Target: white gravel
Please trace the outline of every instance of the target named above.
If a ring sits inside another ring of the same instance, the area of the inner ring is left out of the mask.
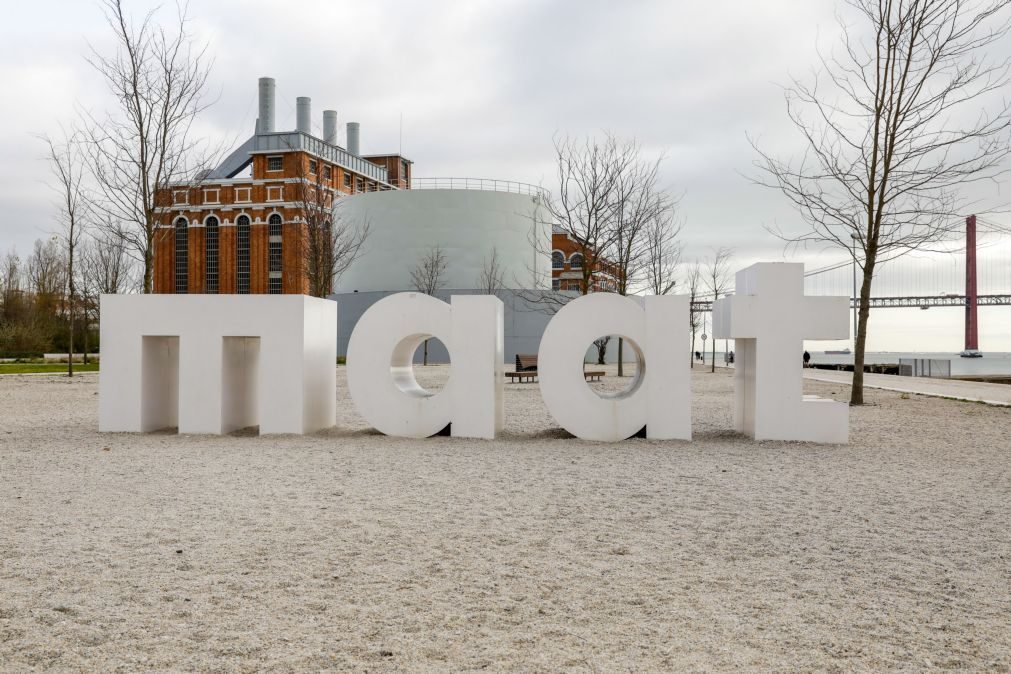
[[[852,443],[844,447],[749,441],[730,431],[731,376],[695,371],[695,441],[598,444],[573,440],[552,423],[533,384],[507,384],[507,434],[496,442],[435,438],[416,442],[378,436],[351,411],[339,373],[340,429],[310,436],[101,435],[97,431],[97,378],[0,376],[0,669],[97,671],[178,670],[657,670],[800,669],[860,670],[961,668],[1008,671],[1011,666],[1011,409],[868,390],[871,405],[852,411]],[[805,390],[846,399],[846,386],[806,381]],[[428,368],[422,381],[445,378],[445,368]]]

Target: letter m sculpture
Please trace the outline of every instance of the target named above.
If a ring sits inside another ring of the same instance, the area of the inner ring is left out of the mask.
[[[99,431],[147,432],[165,428],[178,428],[178,432],[219,434],[258,425],[260,433],[304,433],[333,426],[336,420],[336,355],[337,303],[299,295],[105,295],[101,299],[101,352],[99,413]]]

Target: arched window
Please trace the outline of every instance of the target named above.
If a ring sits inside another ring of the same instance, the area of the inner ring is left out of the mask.
[[[583,256],[579,253],[574,253],[569,257],[569,262],[570,268],[575,269],[582,269],[583,265]]]
[[[242,294],[249,294],[250,290],[250,220],[248,216],[244,215],[240,215],[237,219],[237,245],[236,249],[237,265],[237,293]]]
[[[563,269],[564,263],[565,258],[563,253],[559,251],[553,251],[552,256],[552,269]]]
[[[281,214],[273,213],[268,220],[268,294],[280,294],[282,290],[282,220]]]
[[[181,217],[175,221],[174,279],[175,293],[180,294],[184,294],[188,292],[188,223],[185,218]]]
[[[205,293],[216,294],[219,290],[219,223],[217,217],[211,216],[205,220]]]

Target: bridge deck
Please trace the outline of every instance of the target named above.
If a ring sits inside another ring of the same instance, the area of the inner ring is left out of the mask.
[[[870,308],[916,308],[939,307],[964,307],[966,303],[965,295],[925,295],[923,296],[876,297],[870,298]],[[1011,306],[1011,295],[1000,294],[996,295],[977,295],[977,306]],[[693,303],[693,308],[697,311],[707,312],[712,310],[712,300],[700,300]],[[856,298],[851,298],[851,307],[857,304]]]

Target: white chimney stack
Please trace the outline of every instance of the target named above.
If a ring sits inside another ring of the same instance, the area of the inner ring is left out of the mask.
[[[296,130],[307,134],[311,134],[311,99],[308,97],[298,97],[296,101],[297,123]]]
[[[348,122],[346,126],[347,140],[347,148],[348,152],[358,157],[360,153],[359,140],[360,142],[360,124],[356,122]]]
[[[337,112],[333,110],[324,110],[323,115],[323,133],[325,142],[326,142],[332,145],[337,145]]]
[[[275,127],[275,79],[268,77],[260,77],[258,84],[258,108],[257,133],[270,133],[274,131]]]

